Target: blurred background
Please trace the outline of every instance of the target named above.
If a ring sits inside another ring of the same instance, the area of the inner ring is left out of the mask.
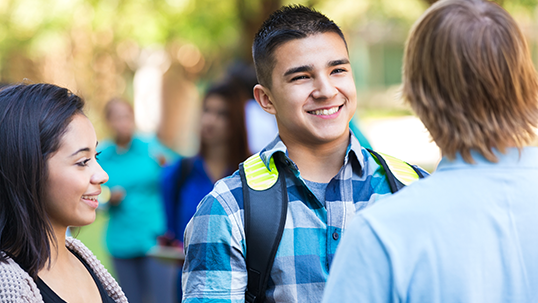
[[[434,168],[439,157],[435,145],[428,144],[428,136],[398,96],[404,42],[411,25],[434,0],[305,0],[301,1],[269,0],[0,0],[0,82],[48,82],[63,86],[84,97],[88,104],[88,114],[96,126],[99,137],[106,136],[102,112],[105,102],[111,98],[120,96],[134,103],[137,126],[142,131],[157,133],[162,142],[184,155],[194,155],[198,146],[197,129],[200,106],[200,93],[209,81],[219,78],[230,64],[238,61],[251,63],[251,40],[262,21],[274,10],[285,4],[298,3],[316,8],[340,25],[347,37],[359,96],[357,115],[358,124],[376,149],[424,166],[430,170]],[[529,40],[534,58],[538,58],[538,15],[536,0],[497,0],[519,21]]]
[[[359,98],[357,111],[354,120],[375,149],[422,166],[432,172],[441,156],[422,125],[400,98],[398,92],[401,81],[402,59],[405,39],[412,24],[434,0],[257,0],[0,0],[0,83],[47,82],[66,87],[86,99],[87,113],[94,124],[100,139],[108,136],[103,113],[104,104],[113,97],[122,97],[134,104],[136,124],[141,132],[155,133],[163,143],[183,156],[195,155],[199,144],[199,121],[203,91],[209,83],[222,77],[231,65],[238,62],[250,64],[252,60],[250,50],[253,36],[263,20],[273,11],[286,4],[297,3],[316,8],[340,25],[347,38]],[[534,60],[538,63],[538,17],[537,0],[498,0],[518,21],[528,39]],[[107,266],[106,253],[100,243],[101,228],[106,220],[106,215],[101,215],[92,227],[82,228],[79,235]]]

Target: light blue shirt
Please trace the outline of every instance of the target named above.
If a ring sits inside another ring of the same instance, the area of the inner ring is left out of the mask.
[[[516,149],[509,149],[506,155],[496,154],[500,157],[498,164],[489,162],[477,153],[472,153],[476,164],[465,163],[459,156],[454,162],[444,158],[439,165],[438,170],[428,178],[414,183],[395,195],[382,200],[358,214],[346,231],[335,257],[322,302],[474,302],[498,303],[503,302],[538,302],[538,148],[528,146],[521,153]]]

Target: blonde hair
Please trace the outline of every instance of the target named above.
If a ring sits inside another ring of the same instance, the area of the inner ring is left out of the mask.
[[[494,162],[498,160],[494,153],[493,148],[503,152],[509,147],[521,148],[535,139],[538,122],[538,80],[526,42],[521,31],[511,16],[497,4],[481,0],[441,0],[430,7],[414,26],[406,43],[403,73],[403,95],[429,131],[433,139],[447,157],[453,160],[458,152],[466,162],[473,163],[471,150],[477,151],[490,161]]]

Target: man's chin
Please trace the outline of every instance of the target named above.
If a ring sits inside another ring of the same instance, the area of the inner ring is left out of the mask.
[[[309,143],[315,145],[321,145],[337,143],[348,140],[350,135],[349,130],[349,129],[344,130],[346,131],[330,132],[320,132],[313,134],[310,138]]]

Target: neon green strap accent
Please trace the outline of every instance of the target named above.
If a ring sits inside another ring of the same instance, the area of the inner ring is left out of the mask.
[[[419,180],[419,176],[417,174],[409,164],[404,161],[383,153],[378,152],[383,158],[389,167],[394,176],[402,183],[407,186],[413,182]]]
[[[255,190],[261,191],[269,188],[275,184],[278,178],[278,171],[274,162],[273,157],[271,157],[269,167],[269,171],[258,153],[248,158],[243,164],[246,179],[249,187]]]

